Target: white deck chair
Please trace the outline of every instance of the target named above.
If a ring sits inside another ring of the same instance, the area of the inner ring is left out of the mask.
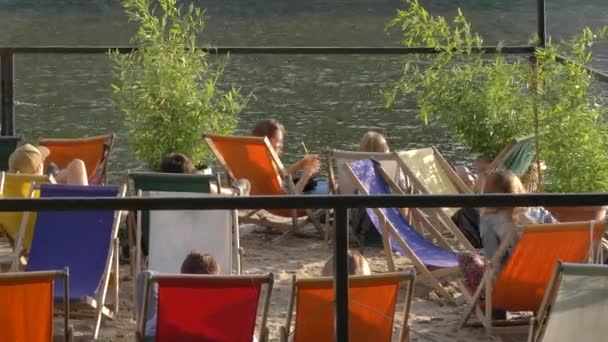
[[[221,274],[241,274],[241,261],[238,226],[238,217],[233,210],[186,210],[182,211],[174,210],[169,211],[153,210],[150,214],[150,232],[148,268],[161,273],[179,273],[181,264],[190,251],[194,250],[204,253],[208,253],[214,256],[220,266]],[[148,191],[141,194],[145,197],[196,197],[211,196],[208,194],[196,193]]]

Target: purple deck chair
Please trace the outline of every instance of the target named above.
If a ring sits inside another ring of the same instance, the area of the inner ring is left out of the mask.
[[[96,211],[40,211],[37,216],[31,250],[25,271],[42,271],[70,267],[70,302],[74,304],[80,303],[96,310],[96,322],[93,339],[97,339],[101,322],[102,314],[112,318],[117,309],[118,289],[118,241],[117,234],[121,211],[100,210]],[[67,197],[124,197],[124,187],[97,186],[40,185],[40,198]],[[113,273],[114,301],[112,310],[105,304],[111,273]],[[55,300],[64,301],[63,284],[58,284],[55,289]]]
[[[443,276],[459,273],[458,262],[458,255],[448,248],[440,247],[422,235],[416,228],[415,230],[399,208],[366,208],[366,212],[374,226],[383,237],[385,251],[389,251],[387,258],[393,257],[390,249],[394,249],[411,260],[420,274],[420,278],[430,281],[431,285],[443,296],[452,301],[452,296],[444,289],[438,279]],[[385,195],[392,194],[389,184],[392,180],[386,178],[381,165],[372,159],[366,159],[349,163],[346,167],[352,178],[354,183],[361,194],[370,195]],[[384,235],[384,231],[388,232],[388,238]],[[415,209],[418,214],[423,216],[419,210]],[[435,236],[441,239],[435,230]],[[389,269],[393,262],[389,261]],[[386,221],[386,227],[382,223]],[[387,240],[391,242],[387,246]]]

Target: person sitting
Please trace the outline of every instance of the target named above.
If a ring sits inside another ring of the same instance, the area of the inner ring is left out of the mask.
[[[9,157],[9,171],[16,173],[33,174],[42,175],[44,172],[44,161],[50,154],[50,150],[43,146],[36,146],[29,144],[25,144],[18,147]],[[51,172],[51,178],[54,183],[74,185],[88,185],[88,178],[85,163],[79,159],[73,159],[65,169]],[[52,166],[49,168],[58,168]]]
[[[290,175],[294,175],[298,171],[303,170],[297,181],[294,177],[295,186],[296,190],[301,193],[328,193],[328,186],[326,181],[320,182],[311,187],[309,183],[314,175],[319,172],[321,164],[318,156],[313,154],[307,154],[304,158],[288,166],[287,171]],[[251,135],[259,137],[267,137],[271,145],[279,157],[283,153],[284,139],[286,131],[283,125],[275,119],[266,119],[258,122],[252,130]]]
[[[349,249],[348,254],[348,275],[371,275],[371,272],[368,261],[365,258],[359,251],[355,250]],[[334,268],[334,256],[332,255],[325,263],[323,267],[321,272],[321,276],[334,276],[335,273]]]
[[[209,254],[202,254],[193,250],[186,257],[182,263],[180,271],[181,274],[204,274],[215,275],[220,273],[220,266],[214,257]],[[146,323],[145,336],[146,340],[152,340],[156,336],[157,314],[157,300],[158,293],[155,287],[150,295],[151,297],[148,313],[149,318]],[[146,277],[146,272],[141,272],[138,276],[138,285],[139,293],[143,295],[144,281]]]
[[[539,223],[554,223],[558,221],[543,207],[494,207],[480,209],[480,234],[483,247],[483,255],[470,253],[460,253],[459,258],[459,266],[465,277],[465,285],[474,292],[481,282],[485,268],[483,259],[492,259],[509,231],[515,230],[517,226]],[[499,170],[489,173],[486,178],[482,193],[501,193],[518,194],[526,192],[518,177],[511,172]],[[518,240],[514,239],[508,247],[507,251],[496,267],[498,273],[507,261]]]
[[[178,173],[189,174],[194,173],[195,169],[191,159],[180,153],[172,153],[163,158],[160,164],[160,171],[166,173]],[[233,187],[229,188],[221,187],[219,193],[225,195],[249,195],[250,187],[250,182],[246,179],[240,179],[235,182]],[[212,182],[210,186],[211,193],[218,193],[218,185]]]

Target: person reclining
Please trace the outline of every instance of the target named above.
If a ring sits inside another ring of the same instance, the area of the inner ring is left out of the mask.
[[[45,171],[44,161],[50,154],[50,150],[43,146],[35,146],[31,144],[25,144],[18,147],[9,157],[9,172],[42,175]],[[58,184],[81,185],[89,185],[88,180],[86,167],[83,161],[79,159],[73,159],[64,170],[58,170],[57,166],[51,163],[47,167],[47,172],[50,171],[52,181]]]

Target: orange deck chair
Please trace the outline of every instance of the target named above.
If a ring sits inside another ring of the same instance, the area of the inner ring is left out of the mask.
[[[251,184],[250,195],[274,195],[297,194],[294,184],[279,158],[266,137],[228,136],[213,135],[205,134],[204,139],[223,167],[231,182],[241,178],[248,179]],[[292,217],[292,224],[287,224],[270,220],[258,211],[249,212],[240,217],[240,222],[257,224],[284,231],[294,231],[311,221],[323,237],[323,229],[312,210],[268,210],[271,214],[282,217]],[[301,217],[306,217],[304,221],[297,219]]]
[[[415,273],[412,269],[405,272],[401,272],[349,277],[349,334],[351,342],[384,341],[392,341],[393,329],[397,301],[401,285],[406,285],[407,289],[404,294],[403,314],[399,341],[409,341],[409,333],[408,320],[415,278]],[[288,311],[286,325],[281,328],[281,341],[288,342],[289,335],[293,335],[293,342],[310,341],[334,341],[334,295],[333,278],[329,277],[302,279],[297,279],[293,276],[293,290]],[[294,304],[295,299],[295,323],[294,330],[290,332],[290,326]]]
[[[108,161],[113,147],[114,138],[114,134],[90,137],[70,139],[41,139],[38,144],[47,147],[50,151],[50,155],[47,157],[46,162],[53,162],[61,169],[65,168],[73,159],[81,159],[85,164],[90,185],[91,184],[103,184],[106,182]]]
[[[56,279],[60,279],[67,285],[69,281],[68,269],[61,271],[29,272],[0,274],[0,341],[25,342],[46,342],[53,341],[53,335],[54,283]],[[69,301],[64,301],[64,333],[66,342],[71,340],[71,328],[69,324]],[[68,299],[69,286],[63,286]]]
[[[4,230],[13,240],[15,246],[20,245],[26,250],[30,250],[34,229],[34,223],[36,219],[36,213],[31,213],[27,222],[23,222],[24,212],[0,212],[0,229]],[[41,175],[5,173],[0,173],[1,183],[1,198],[29,198],[34,184],[47,184],[51,182],[49,176]],[[10,265],[18,256],[14,250],[10,253],[0,255],[0,264]],[[39,197],[39,193],[36,191],[33,197]],[[23,224],[27,226],[21,229]]]
[[[493,326],[491,310],[524,311],[537,311],[540,307],[541,303],[557,262],[582,263],[597,261],[601,236],[605,229],[605,223],[601,221],[587,221],[550,224],[542,224],[530,225],[509,232],[499,247],[494,257],[488,263],[480,285],[471,298],[463,288],[463,293],[469,298],[469,306],[460,321],[458,327],[463,327],[474,309],[489,336],[495,330],[502,333],[527,332],[527,327],[502,327]],[[521,232],[522,234],[507,262],[498,275],[493,265],[497,265],[507,251],[511,243]],[[485,289],[485,308],[483,313],[480,302],[480,295]],[[520,322],[503,322],[507,323],[522,323]]]

